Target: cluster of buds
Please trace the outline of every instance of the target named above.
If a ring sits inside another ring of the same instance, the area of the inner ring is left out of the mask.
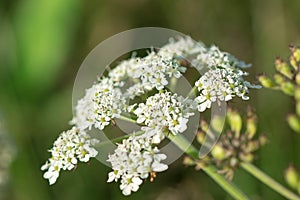
[[[297,190],[297,191],[300,195],[300,172],[298,171],[297,170],[293,165],[290,165],[285,171],[284,177],[286,182],[292,189]]]
[[[289,125],[295,132],[300,133],[300,48],[292,46],[290,48],[291,53],[288,62],[283,61],[279,56],[276,60],[275,65],[276,73],[274,74],[273,79],[268,77],[265,75],[260,75],[258,78],[260,82],[265,88],[275,89],[281,91],[287,95],[291,96],[295,99],[296,105],[296,113],[290,114],[286,117]]]
[[[228,110],[226,122],[226,126],[228,126],[228,130],[221,135],[219,140],[208,155],[202,159],[197,160],[193,160],[187,156],[184,160],[185,165],[195,165],[197,170],[198,170],[207,165],[213,164],[219,169],[218,173],[224,174],[227,179],[231,180],[234,176],[234,172],[238,167],[241,162],[252,162],[255,157],[254,153],[262,146],[267,142],[266,136],[262,135],[257,136],[257,117],[250,108],[247,111],[247,117],[244,121],[244,128],[243,125],[243,120],[240,114],[236,111],[232,109]],[[202,119],[200,123],[201,123],[200,128],[197,135],[197,141],[202,145],[206,136],[211,137],[209,133],[210,129],[207,122]],[[215,118],[212,122],[212,127],[215,124],[219,124],[218,122],[219,118]]]

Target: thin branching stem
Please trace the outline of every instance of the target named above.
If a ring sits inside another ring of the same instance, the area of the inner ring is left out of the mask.
[[[244,163],[241,163],[241,167],[246,171],[268,186],[272,189],[288,199],[293,200],[300,200],[300,197],[295,194],[277,182],[272,178],[255,166],[250,163]]]

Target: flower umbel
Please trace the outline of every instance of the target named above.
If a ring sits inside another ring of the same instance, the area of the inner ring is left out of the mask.
[[[149,137],[134,136],[134,135],[120,143],[117,148],[114,152],[114,154],[110,155],[108,161],[111,163],[113,171],[109,173],[107,182],[117,181],[121,178],[121,183],[120,188],[124,195],[129,195],[133,192],[136,192],[139,188],[143,181],[143,179],[147,179],[151,173],[160,172],[164,171],[169,167],[165,164],[161,163],[161,161],[166,159],[166,155],[161,153],[157,147],[153,147]]]
[[[70,130],[66,131],[62,133],[54,143],[52,149],[48,151],[51,152],[51,158],[40,168],[43,170],[48,170],[44,174],[44,178],[49,180],[50,185],[54,184],[59,176],[60,170],[71,170],[75,168],[78,162],[78,160],[82,162],[88,162],[92,158],[97,156],[98,152],[91,146],[99,142],[95,139],[91,139],[89,135],[84,132],[80,131],[75,126]]]

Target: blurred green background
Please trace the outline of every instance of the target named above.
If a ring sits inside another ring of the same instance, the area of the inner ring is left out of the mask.
[[[0,180],[0,199],[32,200],[65,199],[77,200],[82,199],[150,199],[165,200],[198,199],[209,200],[231,199],[224,191],[202,172],[196,172],[191,168],[187,168],[181,165],[181,160],[173,164],[167,172],[159,174],[154,183],[146,182],[139,191],[127,198],[122,196],[117,184],[106,184],[107,173],[111,170],[96,160],[87,165],[80,165],[75,173],[62,173],[56,184],[50,187],[47,181],[43,179],[40,167],[49,156],[47,150],[60,132],[69,128],[68,122],[72,117],[72,88],[78,68],[85,57],[98,43],[115,34],[128,29],[146,26],[157,26],[173,29],[192,36],[195,40],[200,40],[207,44],[215,44],[239,58],[253,64],[250,80],[254,80],[256,74],[263,72],[267,74],[274,73],[273,62],[277,55],[288,57],[288,44],[300,44],[300,0],[243,0],[223,0],[112,0],[94,1],[72,0],[1,0],[0,5],[0,135],[1,151],[13,156],[1,160],[0,174],[10,175],[7,179]],[[283,171],[289,163],[293,163],[300,168],[300,135],[293,133],[285,123],[285,114],[293,111],[292,100],[278,92],[263,89],[251,92],[251,100],[243,104],[256,107],[259,118],[259,130],[269,136],[270,143],[259,152],[256,164],[283,184]],[[283,199],[249,175],[239,170],[233,180],[253,199]]]

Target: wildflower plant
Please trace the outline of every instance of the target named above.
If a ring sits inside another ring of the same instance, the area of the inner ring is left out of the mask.
[[[258,78],[261,84],[266,88],[281,91],[286,95],[292,97],[295,103],[295,109],[294,113],[288,114],[286,119],[289,126],[295,133],[300,133],[300,48],[295,46],[290,46],[290,55],[288,61],[286,61],[279,57],[276,58],[275,63],[275,68],[276,72],[273,76],[273,78],[271,78],[266,75],[262,74]],[[284,178],[288,186],[292,189],[296,191],[300,194],[300,189],[299,172],[291,163],[287,168],[284,173]]]
[[[76,105],[73,119],[71,120],[72,128],[62,133],[54,143],[50,151],[51,157],[41,168],[45,171],[44,178],[49,180],[49,184],[54,184],[59,176],[60,172],[76,169],[79,162],[86,162],[100,155],[105,156],[112,170],[109,172],[107,182],[119,182],[122,193],[128,195],[138,191],[147,178],[152,182],[158,174],[168,169],[168,152],[163,151],[162,142],[168,140],[188,155],[185,164],[195,165],[200,168],[212,178],[235,199],[249,199],[246,195],[235,186],[230,180],[233,176],[233,171],[240,165],[255,176],[259,173],[264,173],[250,163],[255,159],[255,153],[265,142],[265,138],[257,135],[256,122],[257,117],[251,110],[247,112],[246,122],[242,124],[242,118],[237,111],[229,110],[227,117],[229,128],[220,138],[213,136],[211,146],[215,145],[207,156],[201,157],[198,149],[190,142],[186,138],[190,120],[196,115],[211,109],[215,105],[226,104],[233,99],[248,100],[250,89],[261,87],[243,79],[249,74],[245,71],[250,66],[226,52],[221,51],[217,46],[208,47],[187,37],[170,38],[169,43],[159,49],[151,49],[146,56],[142,57],[133,56],[127,60],[122,61],[116,66],[112,67],[90,87]],[[107,155],[102,155],[102,141],[94,138],[88,133],[92,128],[99,131],[116,124],[116,120],[123,120],[139,125],[139,129],[121,137],[110,140],[115,144],[114,149]],[[182,95],[172,90],[180,78],[185,76],[186,72],[195,69],[200,72],[197,79],[192,84],[191,91],[186,95]],[[208,124],[203,119],[199,124],[199,131],[194,135],[203,146],[207,145],[203,139],[210,129]],[[280,188],[294,199],[300,199],[284,188]],[[263,180],[270,177],[264,174]]]

